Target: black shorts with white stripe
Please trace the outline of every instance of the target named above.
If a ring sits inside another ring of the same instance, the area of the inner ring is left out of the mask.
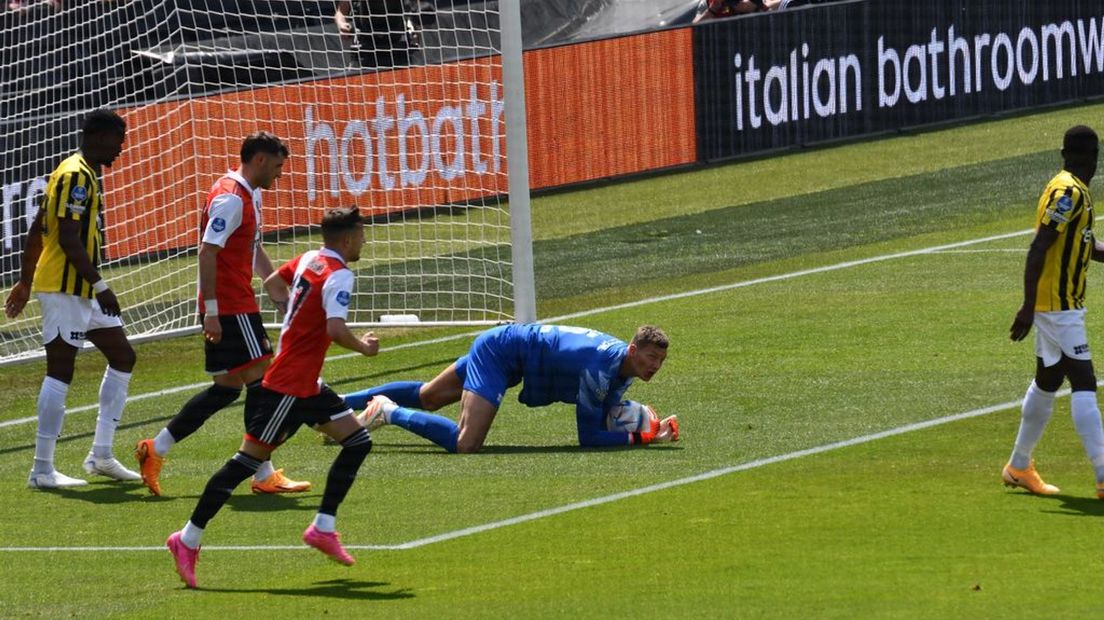
[[[311,426],[324,424],[353,412],[343,399],[327,386],[322,385],[319,393],[310,397],[300,398],[288,395],[260,386],[248,390],[245,404],[244,421],[247,436],[254,441],[272,447],[278,446],[286,441],[303,425]]]
[[[271,358],[273,353],[271,344],[259,313],[252,314],[222,315],[218,316],[222,331],[222,337],[219,343],[205,342],[205,370],[208,374],[215,375],[233,373],[264,359]],[[202,314],[199,321],[202,325]]]

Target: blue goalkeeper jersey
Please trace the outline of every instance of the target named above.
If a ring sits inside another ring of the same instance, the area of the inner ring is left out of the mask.
[[[557,402],[575,404],[579,444],[586,446],[624,445],[629,443],[629,434],[621,431],[607,431],[605,424],[606,411],[620,402],[633,379],[620,377],[619,372],[628,350],[626,343],[605,333],[584,328],[550,325],[524,324],[499,327],[487,332],[483,345],[494,350],[500,360],[517,360],[518,366],[506,377],[507,385],[516,385],[519,378],[523,385],[517,400],[527,406],[538,407]]]

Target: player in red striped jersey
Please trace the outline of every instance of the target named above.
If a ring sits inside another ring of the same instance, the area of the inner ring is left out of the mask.
[[[356,561],[343,549],[335,529],[335,515],[373,444],[367,430],[362,427],[342,398],[319,379],[326,352],[331,342],[369,357],[378,354],[379,343],[371,331],[358,338],[345,325],[355,277],[346,264],[358,260],[363,242],[363,221],[356,207],[327,210],[321,224],[324,247],[296,257],[265,279],[265,288],[274,300],[290,301],[282,327],[277,356],[266,372],[262,385],[248,385],[245,407],[246,433],[240,449],[209,481],[185,527],[167,539],[179,575],[189,587],[196,587],[195,566],[204,529],[230,496],[234,488],[251,475],[272,452],[305,424],[312,425],[343,445],[329,471],[320,509],[303,535],[303,541],[341,564],[350,565]]]
[[[241,167],[217,179],[208,194],[201,220],[201,240],[198,254],[199,272],[198,310],[205,337],[205,371],[212,376],[213,384],[191,398],[154,438],[139,441],[135,450],[144,482],[152,494],[161,495],[160,474],[164,458],[173,445],[194,433],[215,413],[235,401],[245,385],[260,381],[272,356],[272,348],[263,324],[252,284],[254,273],[264,279],[272,273],[273,266],[261,243],[261,189],[270,189],[281,174],[290,150],[276,135],[259,130],[244,139],[240,153]],[[302,492],[310,489],[310,483],[290,480],[267,460],[254,476],[252,490],[256,493],[279,493]]]

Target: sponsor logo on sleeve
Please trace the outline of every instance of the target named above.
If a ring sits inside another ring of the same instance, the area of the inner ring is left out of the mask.
[[[341,290],[343,291],[339,291],[336,297],[337,302],[343,306],[347,306],[349,305],[351,294],[347,291]]]
[[[1069,213],[1073,207],[1072,196],[1064,195],[1058,199],[1056,206],[1056,212],[1064,214]]]
[[[1063,194],[1047,211],[1047,215],[1050,220],[1062,223],[1067,223],[1070,221],[1068,216],[1073,208],[1073,199],[1069,196]]]
[[[210,225],[212,230],[213,230],[217,233],[224,231],[226,227],[226,222],[222,217],[217,217],[211,221]]]

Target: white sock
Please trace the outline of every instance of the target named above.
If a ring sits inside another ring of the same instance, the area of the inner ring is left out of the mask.
[[[1033,451],[1042,435],[1051,416],[1056,393],[1043,391],[1033,381],[1029,387],[1023,400],[1021,412],[1021,421],[1013,452],[1010,461],[1012,467],[1018,469],[1026,469],[1030,464]]]
[[[54,471],[54,456],[57,441],[61,433],[64,419],[67,394],[69,385],[59,380],[46,376],[43,381],[37,401],[37,413],[38,421],[37,425],[33,473],[50,473]]]
[[[183,528],[181,538],[182,542],[190,549],[198,549],[201,545],[201,540],[204,530],[204,529],[196,526],[189,520]]]
[[[266,461],[262,462],[260,466],[253,476],[254,480],[258,482],[262,482],[268,479],[275,471],[270,459]]]
[[[1104,431],[1095,391],[1078,391],[1071,394],[1071,412],[1074,425],[1080,437],[1087,456],[1093,463],[1097,482],[1104,482]]]
[[[396,403],[389,401],[383,404],[382,406],[384,422],[391,425],[391,414],[400,407]]]
[[[329,515],[321,513],[317,513],[314,519],[313,524],[317,530],[327,533],[331,533],[335,532],[335,527],[336,517],[333,515]]]
[[[99,409],[93,441],[93,454],[98,458],[111,458],[115,431],[121,418],[127,395],[131,373],[117,371],[109,366],[105,371],[100,387],[99,398]]]
[[[176,441],[167,428],[162,428],[153,440],[153,447],[156,454],[163,457],[168,454],[169,450],[175,445]]]

